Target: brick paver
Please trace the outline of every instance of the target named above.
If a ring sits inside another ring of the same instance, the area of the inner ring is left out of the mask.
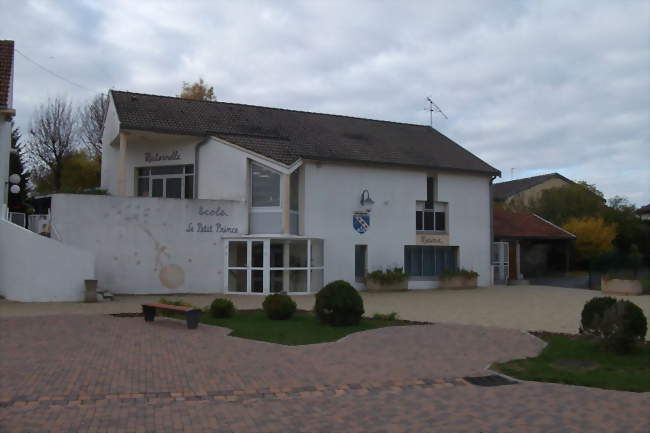
[[[353,334],[338,342],[306,346],[290,347],[226,336],[227,329],[200,325],[197,330],[187,330],[183,322],[168,320],[145,323],[143,319],[80,315],[0,319],[0,432],[114,432],[313,431],[464,431],[485,432],[524,431],[647,431],[649,394],[617,392],[569,386],[527,383],[490,388],[474,386],[461,378],[490,374],[483,369],[491,362],[535,355],[544,346],[538,339],[515,330],[456,325],[432,325],[386,328]]]

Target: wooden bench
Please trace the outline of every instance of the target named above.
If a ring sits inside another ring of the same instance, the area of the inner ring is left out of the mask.
[[[165,310],[185,313],[188,330],[197,328],[200,319],[201,311],[200,309],[189,307],[155,303],[148,303],[146,304],[142,304],[142,310],[144,315],[145,321],[149,322],[154,321],[156,310]]]

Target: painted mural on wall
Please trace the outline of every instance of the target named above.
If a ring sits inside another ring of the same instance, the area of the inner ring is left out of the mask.
[[[223,236],[243,233],[246,226],[246,208],[243,203],[234,201],[188,200],[128,197],[57,195],[52,199],[53,225],[64,241],[95,252],[99,285],[118,293],[214,292],[221,290],[223,283]]]

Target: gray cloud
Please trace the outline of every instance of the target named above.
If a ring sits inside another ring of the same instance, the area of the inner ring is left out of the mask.
[[[427,124],[424,98],[431,94],[451,119],[435,118],[435,127],[501,170],[507,180],[513,166],[517,177],[557,170],[572,178],[595,183],[608,196],[625,195],[638,205],[650,203],[650,4],[644,1],[540,2],[417,2],[277,1],[214,2],[210,1],[158,2],[120,0],[111,2],[75,1],[64,2],[28,1],[11,3],[10,12],[0,16],[0,37],[15,40],[17,48],[54,71],[83,86],[103,91],[110,87],[141,92],[176,95],[182,82],[202,76],[214,86],[220,100]],[[65,94],[79,104],[93,95],[53,77],[17,56],[15,95],[19,126],[26,127],[36,105],[57,94]]]

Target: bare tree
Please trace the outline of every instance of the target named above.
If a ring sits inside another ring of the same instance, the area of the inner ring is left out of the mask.
[[[71,104],[68,100],[62,97],[48,99],[47,105],[41,105],[35,112],[30,125],[30,134],[26,148],[30,162],[35,169],[42,168],[49,169],[52,174],[55,191],[60,191],[62,183],[61,179],[66,156],[75,149],[75,137],[76,123]]]
[[[88,151],[91,156],[96,160],[101,161],[102,151],[102,145],[101,141],[103,132],[103,127],[109,104],[108,95],[102,94],[98,94],[86,105],[80,109],[79,116],[79,136],[81,141]]]

